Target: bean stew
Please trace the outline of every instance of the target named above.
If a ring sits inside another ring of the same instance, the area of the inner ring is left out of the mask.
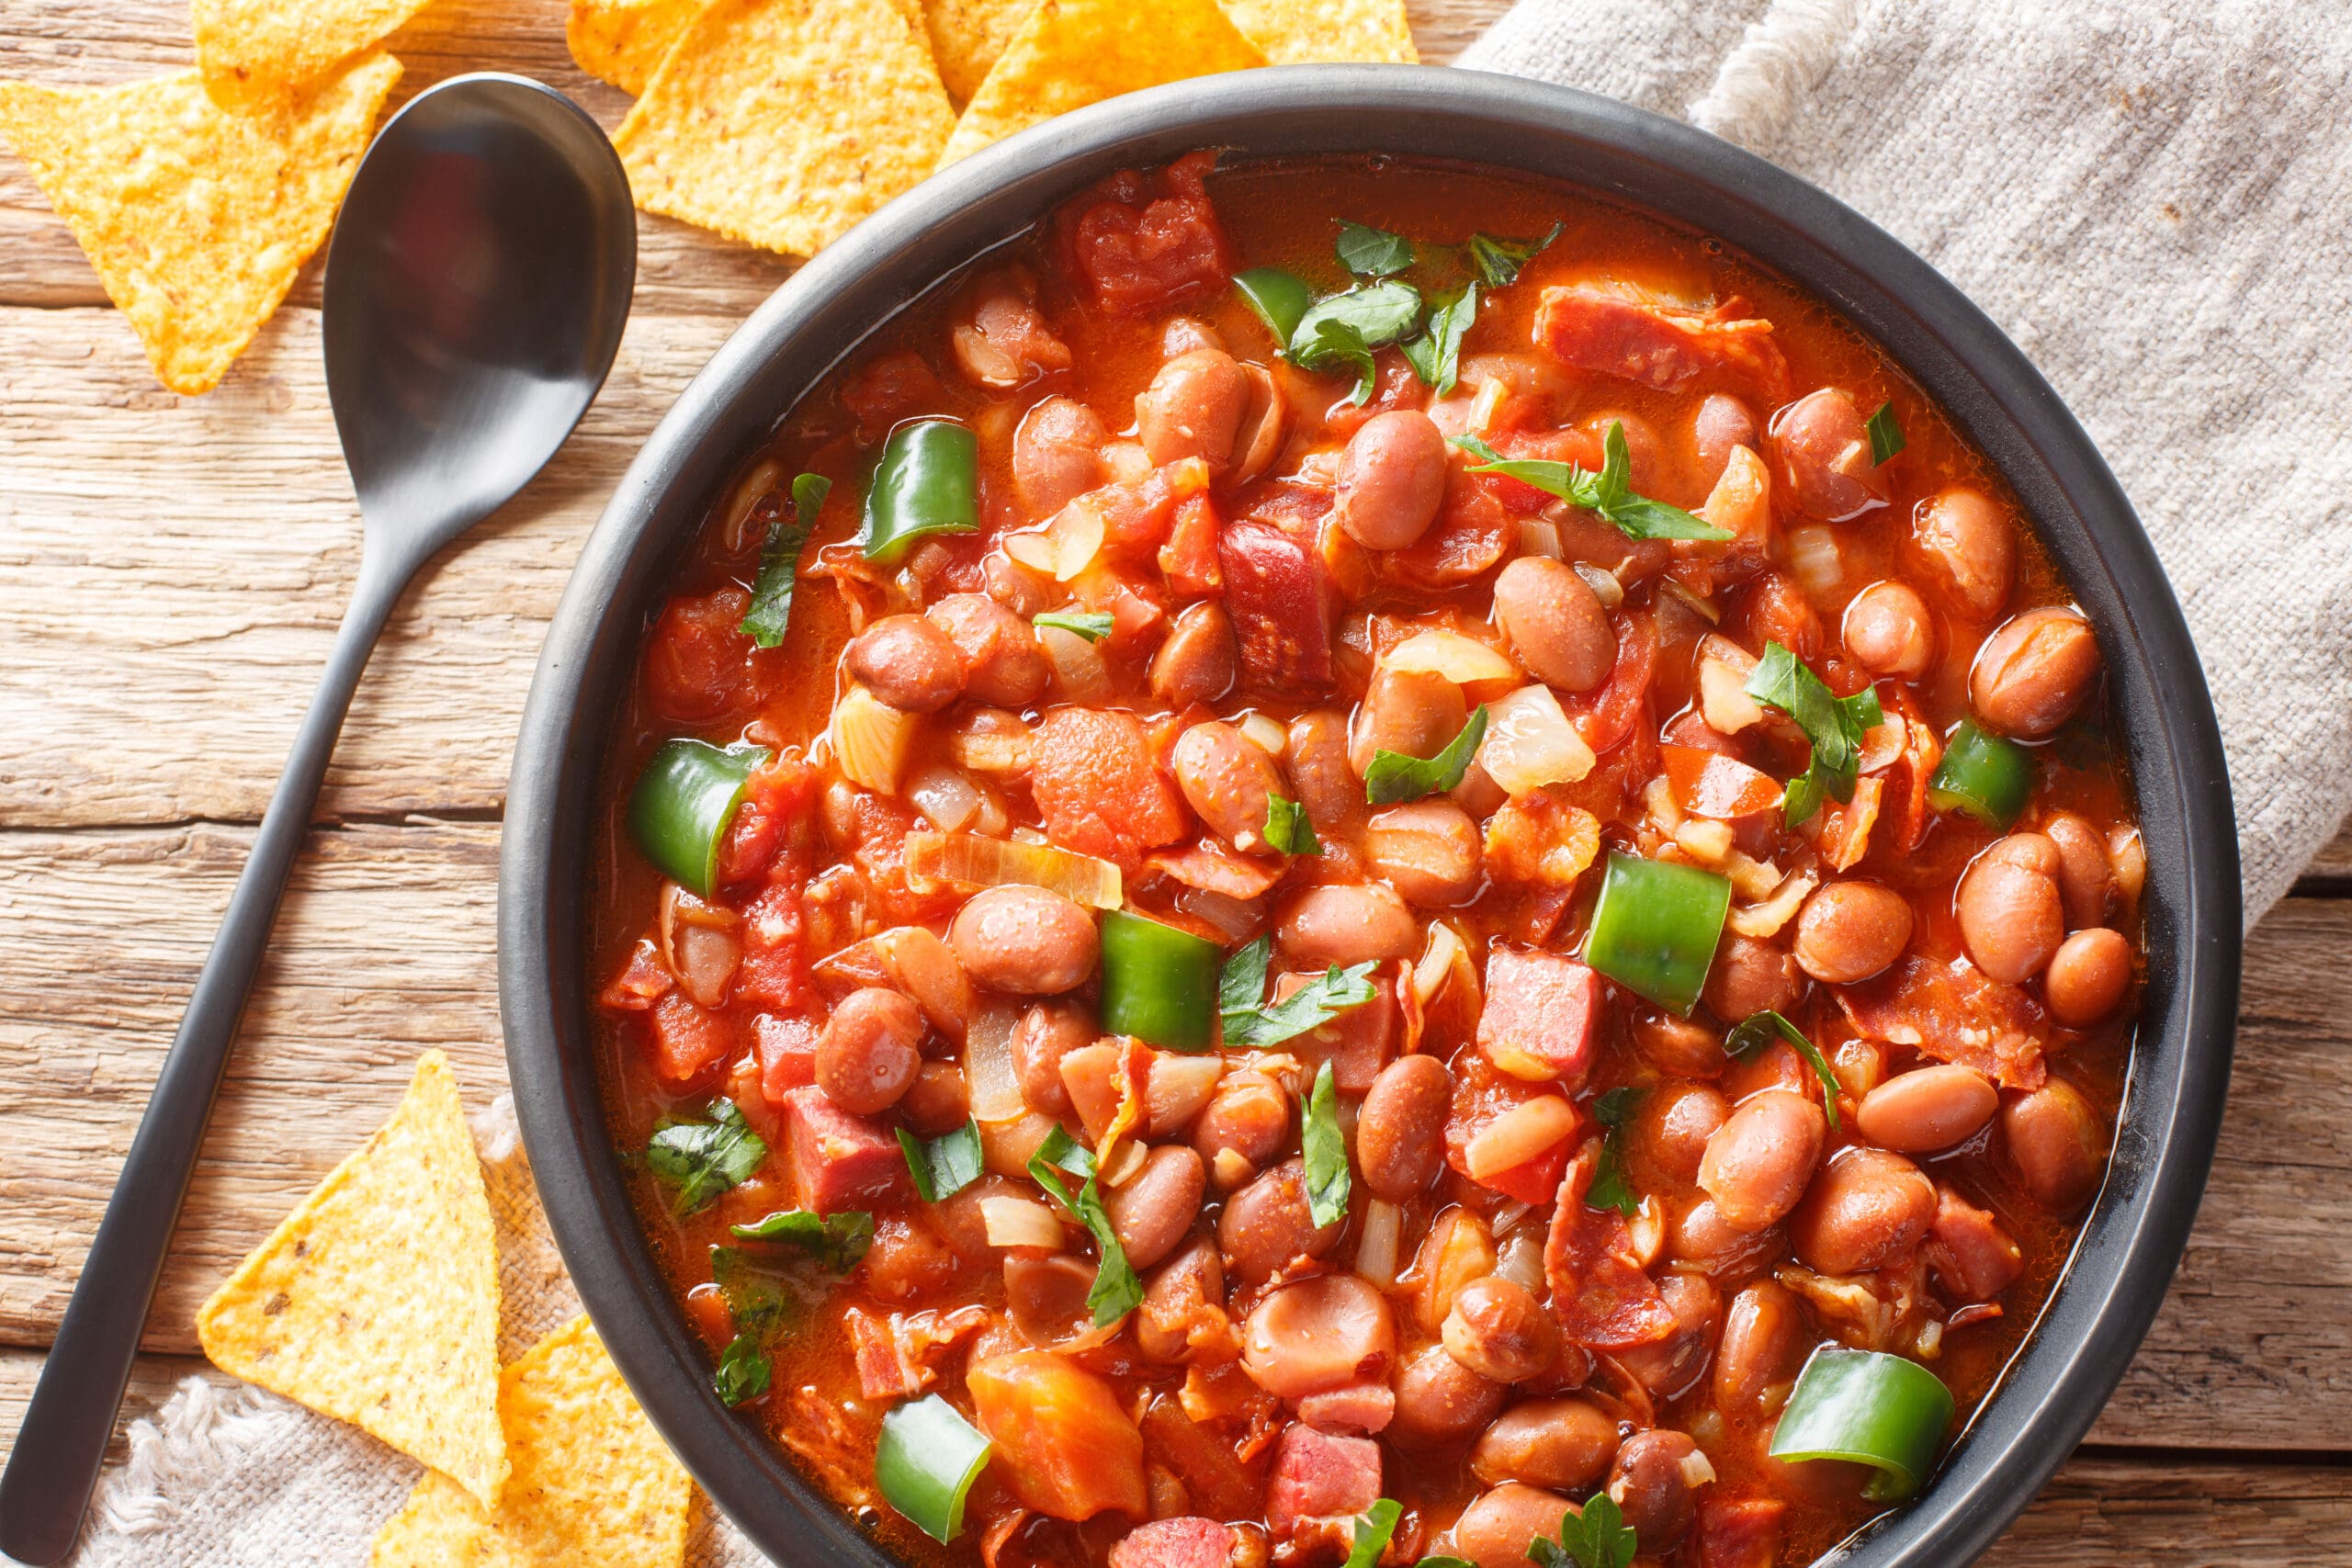
[[[1711,240],[1567,186],[1395,159],[1226,162],[1206,152],[1110,178],[906,310],[797,402],[711,511],[650,624],[606,779],[592,954],[610,1122],[655,1250],[712,1358],[714,1388],[891,1551],[912,1562],[1173,1568],[1320,1564],[1740,1568],[1809,1562],[1922,1485],[2052,1292],[2105,1167],[2133,1034],[2143,860],[2091,630],[2002,483],[1921,390],[1830,310]]]

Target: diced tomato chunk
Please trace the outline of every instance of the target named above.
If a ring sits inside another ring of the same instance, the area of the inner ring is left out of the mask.
[[[1079,1521],[1110,1510],[1139,1518],[1149,1513],[1145,1487],[1142,1436],[1109,1382],[1063,1355],[1044,1351],[1023,1351],[979,1359],[966,1373],[978,1427],[997,1445],[993,1463],[1023,1505],[1053,1517]]]
[[[780,1108],[790,1090],[814,1084],[816,1050],[821,1032],[816,1022],[805,1017],[762,1014],[754,1021],[754,1032],[760,1063],[762,1095],[772,1104]]]
[[[1191,819],[1172,784],[1152,761],[1148,736],[1140,721],[1125,711],[1063,706],[1047,711],[1035,731],[1031,789],[1052,841],[1060,847],[1132,865],[1148,851],[1182,838]]]
[[[617,1011],[645,1011],[675,987],[675,979],[662,960],[656,943],[650,938],[640,938],[632,949],[628,960],[599,995],[599,1006]]]
[[[1197,1516],[1157,1520],[1140,1527],[1112,1547],[1108,1555],[1109,1568],[1227,1568],[1238,1540],[1237,1533],[1229,1525]]]
[[[888,925],[919,924],[952,914],[962,899],[951,887],[919,893],[910,886],[904,864],[907,835],[926,824],[911,807],[899,800],[859,791],[850,811],[852,857],[882,922]]]
[[[1532,1083],[1500,1073],[1482,1053],[1464,1053],[1456,1058],[1453,1093],[1445,1131],[1446,1160],[1453,1171],[1468,1177],[1467,1149],[1472,1140],[1504,1114],[1532,1098],[1557,1095],[1555,1084]],[[1531,1204],[1544,1204],[1553,1201],[1575,1144],[1572,1138],[1565,1138],[1538,1156],[1480,1179],[1480,1185]]]
[[[1634,733],[1646,701],[1657,662],[1658,638],[1653,616],[1645,611],[1623,611],[1613,617],[1619,651],[1609,679],[1595,692],[1564,699],[1561,705],[1580,735],[1598,755],[1612,750]]]
[[[1990,1302],[2024,1271],[2020,1249],[1990,1213],[1969,1202],[1948,1185],[1939,1184],[1937,1209],[1923,1252],[1948,1292],[1964,1302]]]
[[[1315,1068],[1328,1060],[1333,1067],[1335,1090],[1346,1096],[1366,1093],[1394,1051],[1400,1021],[1396,984],[1392,976],[1382,975],[1372,977],[1374,994],[1370,1000],[1343,1011],[1287,1043],[1284,1048]],[[1279,1003],[1316,978],[1315,974],[1298,973],[1277,976],[1272,995]]]
[[[1250,685],[1272,691],[1317,691],[1333,682],[1332,598],[1327,571],[1320,558],[1306,542],[1277,526],[1249,517],[1227,525],[1217,543],[1228,611],[1235,626],[1245,680]]]
[[[1675,1331],[1678,1320],[1634,1255],[1629,1229],[1620,1212],[1589,1208],[1583,1201],[1598,1170],[1600,1140],[1594,1138],[1579,1150],[1563,1177],[1544,1259],[1555,1313],[1568,1341],[1596,1350],[1618,1350],[1661,1340]]]
[[[820,1214],[867,1208],[900,1198],[906,1159],[894,1135],[877,1123],[838,1108],[814,1085],[788,1090],[781,1099],[786,1121],[785,1156],[800,1205]]]
[[[1485,477],[1464,474],[1458,468],[1452,473],[1439,516],[1425,534],[1407,548],[1389,554],[1385,564],[1393,573],[1408,581],[1429,587],[1448,587],[1468,581],[1499,563],[1514,540],[1517,521]]]
[[[1071,204],[1076,220],[1065,220],[1064,235],[1070,265],[1103,309],[1119,313],[1141,313],[1197,292],[1224,288],[1230,276],[1229,246],[1203,182],[1216,160],[1213,151],[1192,153],[1154,173],[1123,171],[1103,181],[1089,199]]]
[[[748,593],[731,587],[700,597],[676,597],[669,601],[650,630],[641,665],[643,689],[649,704],[661,717],[678,723],[703,723],[741,708],[748,700],[749,661],[755,644],[739,626],[751,605]]]
[[[1267,1523],[1278,1540],[1289,1540],[1305,1520],[1361,1514],[1380,1498],[1382,1488],[1382,1465],[1378,1443],[1368,1438],[1333,1436],[1299,1422],[1284,1430],[1276,1455],[1267,1506]]]
[[[806,950],[806,919],[798,886],[780,882],[763,888],[743,911],[743,955],[734,979],[734,997],[754,1007],[786,1010],[799,1008],[808,994]]]
[[[1170,591],[1181,598],[1194,598],[1215,593],[1223,586],[1217,554],[1217,541],[1221,526],[1214,503],[1204,493],[1187,498],[1177,505],[1170,538],[1159,550],[1158,563]]]
[[[1575,286],[1544,288],[1534,325],[1534,341],[1565,363],[1579,369],[1629,379],[1662,391],[1674,391],[1711,370],[1743,375],[1778,401],[1787,384],[1788,369],[1768,320],[1735,316],[1743,302],[1730,299],[1711,311],[1701,311],[1638,302],[1602,289]]]
[[[654,1066],[661,1077],[672,1086],[692,1083],[733,1052],[734,1028],[724,1015],[701,1008],[675,990],[664,994],[650,1010]]]
[[[1330,436],[1344,442],[1371,419],[1383,412],[1421,408],[1427,400],[1428,391],[1402,351],[1392,346],[1380,349],[1374,355],[1375,385],[1374,393],[1363,405],[1352,402],[1351,373],[1348,396],[1342,396],[1329,406],[1323,417],[1324,429]]]
[[[1663,745],[1658,749],[1675,803],[1687,814],[1728,820],[1772,809],[1781,803],[1782,787],[1767,773],[1716,750],[1680,745]]]
[[[1479,1047],[1495,1066],[1519,1078],[1538,1079],[1547,1077],[1560,1078],[1572,1093],[1582,1087],[1592,1063],[1604,983],[1599,974],[1581,963],[1556,953],[1497,946],[1490,952],[1486,969],[1485,1001],[1476,1037]]]

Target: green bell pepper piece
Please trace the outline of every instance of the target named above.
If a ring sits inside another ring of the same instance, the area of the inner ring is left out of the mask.
[[[2021,813],[2030,798],[2033,782],[2032,753],[2016,743],[1981,728],[1973,719],[1963,719],[1951,735],[1944,756],[1929,781],[1926,798],[1939,811],[1959,809],[1996,831],[2006,831]]]
[[[770,761],[769,750],[742,741],[722,748],[696,739],[682,739],[666,741],[655,753],[630,795],[627,815],[630,834],[645,856],[661,871],[702,898],[713,897],[719,852],[752,772]]]
[[[1159,1047],[1182,1052],[1202,1052],[1211,1044],[1222,952],[1216,943],[1158,921],[1115,909],[1105,913],[1101,922],[1102,990],[1100,1018],[1104,1032],[1135,1036]]]
[[[944,420],[925,420],[901,425],[887,438],[866,496],[859,544],[867,558],[888,563],[898,560],[916,539],[934,535],[972,533],[978,530],[977,435],[967,426]]]
[[[1732,895],[1727,878],[1692,867],[1611,852],[1583,958],[1589,966],[1657,1004],[1686,1018],[1698,999],[1718,944]]]
[[[1281,269],[1262,266],[1238,275],[1234,281],[1245,302],[1274,335],[1278,353],[1285,351],[1296,332],[1298,324],[1313,302],[1313,291],[1304,280]]]
[[[1873,1502],[1898,1503],[1916,1492],[1934,1462],[1937,1448],[1953,1418],[1955,1404],[1948,1386],[1928,1369],[1903,1356],[1824,1346],[1807,1360],[1777,1425],[1769,1448],[1772,1457],[1784,1461],[1840,1460],[1870,1465],[1881,1472],[1864,1487],[1864,1495]]]
[[[875,1454],[875,1474],[878,1487],[890,1506],[933,1539],[944,1543],[961,1534],[966,1495],[990,1457],[993,1445],[945,1400],[935,1394],[895,1407],[884,1417]]]

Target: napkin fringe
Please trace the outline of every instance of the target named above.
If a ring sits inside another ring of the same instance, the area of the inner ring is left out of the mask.
[[[1765,17],[1747,27],[1742,40],[1726,58],[1708,92],[1690,106],[1687,118],[1699,127],[1750,149],[1770,143],[1789,124],[1806,97],[1825,80],[1859,21],[1859,0],[1776,0]]]

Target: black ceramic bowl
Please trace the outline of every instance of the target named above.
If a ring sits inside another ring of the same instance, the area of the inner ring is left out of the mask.
[[[1705,133],[1609,101],[1512,78],[1427,68],[1326,66],[1216,76],[1122,98],[1054,121],[959,164],[880,211],[797,274],[724,345],[650,438],[590,538],[549,632],[515,752],[503,850],[500,924],[501,1005],[521,1127],[558,1242],[606,1346],[654,1422],[710,1495],[769,1555],[799,1568],[888,1568],[871,1539],[798,1476],[769,1438],[724,1408],[711,1391],[710,1360],[673,1303],[642,1235],[607,1134],[591,1049],[583,920],[599,763],[650,605],[719,489],[797,398],[888,316],[1107,172],[1216,145],[1240,156],[1381,152],[1475,162],[1588,186],[1716,235],[1813,291],[1874,337],[2006,475],[2096,625],[2136,789],[2148,860],[2144,1012],[2111,1169],[2051,1304],[1926,1494],[1860,1535],[1849,1561],[1875,1565],[1960,1562],[1982,1551],[2034,1495],[2089,1427],[2140,1343],[2181,1255],[2213,1152],[2228,1075],[2238,982],[2241,916],[2233,813],[2218,729],[2190,637],[2146,536],[2088,437],[2017,348],[1954,288],[1886,233],[1811,186]]]

